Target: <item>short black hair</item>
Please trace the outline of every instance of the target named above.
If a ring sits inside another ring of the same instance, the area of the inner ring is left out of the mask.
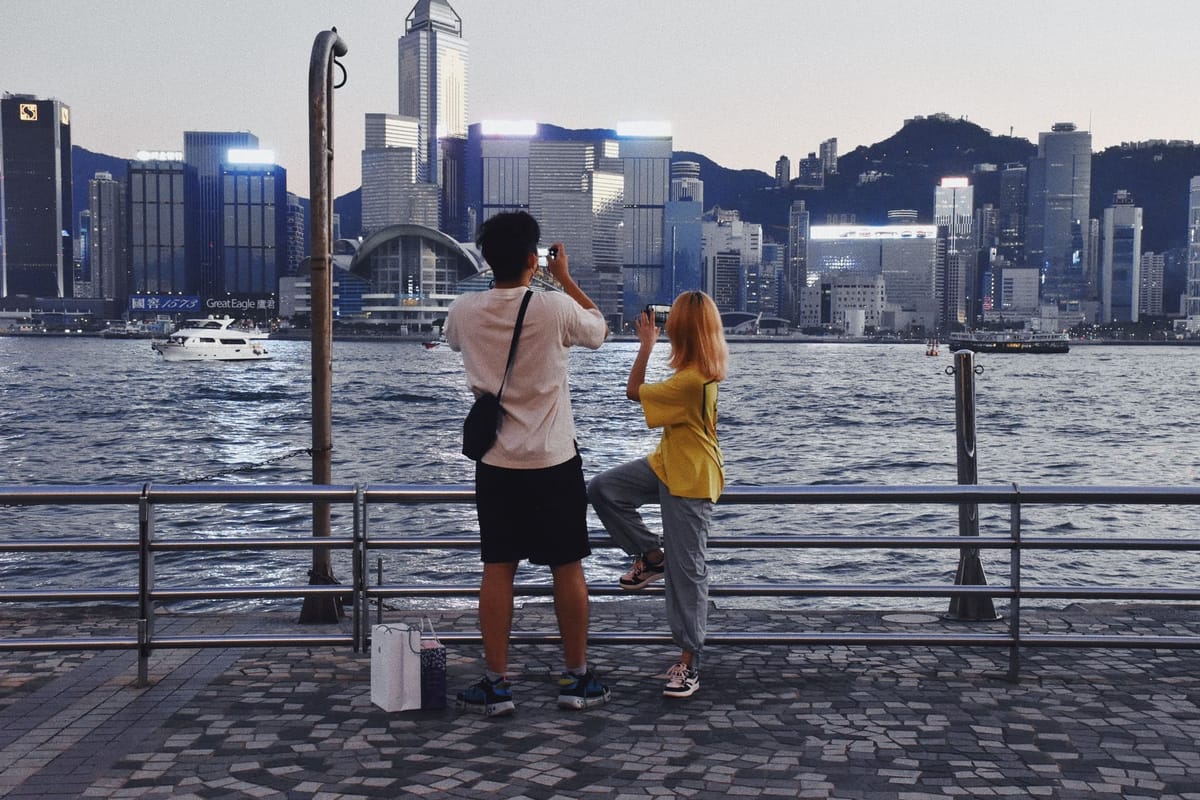
[[[540,239],[540,227],[535,218],[525,211],[499,213],[485,220],[479,228],[476,238],[476,243],[496,279],[507,281],[519,278],[526,268],[529,254],[537,252],[537,246]]]

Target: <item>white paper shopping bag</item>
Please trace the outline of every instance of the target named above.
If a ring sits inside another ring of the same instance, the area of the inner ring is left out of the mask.
[[[385,711],[415,710],[421,708],[421,630],[402,623],[373,625],[371,652],[371,701]]]

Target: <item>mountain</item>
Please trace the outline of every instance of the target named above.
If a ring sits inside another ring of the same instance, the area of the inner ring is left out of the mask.
[[[1102,219],[1103,209],[1112,204],[1114,193],[1122,188],[1129,191],[1135,204],[1143,209],[1142,251],[1162,252],[1187,245],[1189,184],[1192,177],[1200,175],[1200,148],[1181,144],[1156,143],[1135,148],[1111,147],[1092,156],[1091,213],[1094,218]]]
[[[728,170],[701,168],[701,177],[705,182],[705,204],[740,209],[745,220],[762,224],[769,237],[786,241],[788,209],[794,200],[804,200],[814,225],[823,223],[828,214],[853,214],[861,224],[885,224],[888,210],[914,209],[921,220],[932,220],[934,188],[943,176],[969,175],[975,188],[975,204],[998,202],[999,172],[972,172],[976,164],[1003,165],[1010,162],[1025,162],[1036,154],[1036,147],[1025,139],[991,135],[987,130],[967,121],[948,119],[940,116],[910,120],[897,133],[882,142],[857,148],[839,157],[837,174],[827,176],[825,189],[776,188],[772,177],[757,171],[741,171],[732,176]],[[876,180],[860,183],[859,175],[876,174]],[[718,188],[710,194],[710,175]],[[676,160],[685,160],[684,156],[677,154]]]
[[[934,188],[944,176],[968,175],[975,190],[975,205],[999,203],[999,170],[1007,163],[1026,163],[1036,155],[1036,145],[1020,137],[998,136],[973,123],[939,114],[911,119],[888,139],[868,146],[860,146],[838,158],[838,174],[827,176],[825,189],[775,188],[773,177],[762,170],[731,170],[696,152],[675,151],[672,161],[697,161],[705,188],[705,206],[741,210],[743,219],[763,225],[766,237],[786,242],[788,208],[794,200],[804,199],[814,224],[822,224],[828,214],[853,214],[861,224],[883,224],[890,209],[914,209],[922,221],[932,220]],[[1092,155],[1092,216],[1098,220],[1118,189],[1130,190],[1135,203],[1144,209],[1143,250],[1161,252],[1186,245],[1189,178],[1200,174],[1200,149],[1193,145],[1163,142],[1135,147],[1113,147]],[[127,173],[127,160],[72,147],[75,212],[87,207],[88,181],[98,171],[108,171],[117,179]],[[353,238],[361,232],[361,192],[357,189],[335,198],[334,209],[340,216],[342,237]],[[549,139],[607,138],[616,134],[608,129],[573,130],[542,124],[539,132]],[[301,198],[308,220],[312,220],[307,198]],[[860,184],[860,174],[877,176]],[[994,169],[975,171],[978,165],[993,165]]]
[[[73,145],[71,154],[72,164],[72,199],[74,211],[74,218],[71,226],[73,231],[77,228],[80,212],[89,208],[89,181],[94,178],[97,172],[109,172],[115,180],[123,180],[128,174],[128,159],[90,151],[77,145]]]

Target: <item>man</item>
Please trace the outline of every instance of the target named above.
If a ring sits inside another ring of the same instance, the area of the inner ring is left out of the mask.
[[[513,610],[513,583],[519,561],[549,565],[553,574],[555,608],[565,659],[558,702],[561,707],[579,709],[607,703],[610,693],[587,666],[588,594],[581,559],[590,554],[586,521],[587,499],[581,459],[576,446],[567,375],[568,351],[573,344],[597,350],[607,336],[607,326],[597,307],[572,279],[562,243],[551,246],[546,265],[564,292],[535,292],[529,300],[513,366],[502,393],[503,420],[496,442],[476,465],[476,502],[479,521],[483,575],[479,597],[479,618],[487,670],[481,680],[458,695],[458,707],[492,716],[508,715],[516,709],[506,672]],[[539,223],[526,212],[512,212],[490,217],[481,227],[476,241],[495,278],[491,290],[459,296],[450,306],[444,330],[451,349],[461,352],[468,382],[473,394],[496,393],[501,384],[518,312],[538,266]]]

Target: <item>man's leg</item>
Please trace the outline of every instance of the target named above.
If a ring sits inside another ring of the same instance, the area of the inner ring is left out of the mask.
[[[479,619],[487,668],[490,672],[505,676],[508,666],[508,652],[513,613],[513,584],[517,567],[517,563],[484,563],[479,598]]]
[[[565,664],[568,669],[576,669],[586,665],[589,612],[588,591],[581,561],[578,560],[552,567],[555,611],[563,644]]]

